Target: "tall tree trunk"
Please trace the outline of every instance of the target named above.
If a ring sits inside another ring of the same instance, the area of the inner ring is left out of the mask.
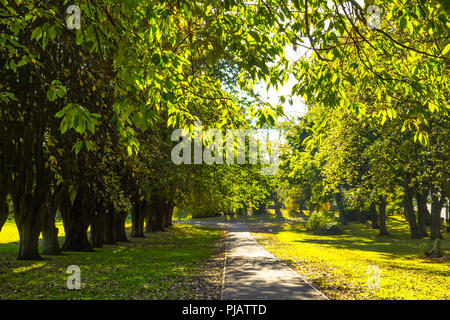
[[[45,214],[44,225],[42,230],[43,242],[43,255],[61,255],[62,253],[59,244],[58,239],[58,235],[59,229],[55,226],[56,208],[53,202],[51,197],[47,204],[47,209]]]
[[[379,196],[379,200],[378,204],[379,210],[379,228],[380,232],[379,235],[389,235],[389,233],[387,229],[386,220],[386,202],[385,197],[381,196]]]
[[[447,199],[445,207],[446,207],[446,215],[447,229],[447,233],[450,232],[450,200],[448,199]]]
[[[167,216],[167,226],[170,227],[173,225],[173,215],[175,206],[173,202],[170,202],[168,207]]]
[[[150,206],[149,210],[151,211],[152,217],[151,224],[151,228],[152,232],[160,232],[164,231],[164,223],[163,219],[164,211],[164,201],[163,197],[159,196],[157,192],[155,192],[152,196],[149,204]]]
[[[62,251],[87,251],[85,252],[94,251],[88,240],[87,232],[90,217],[94,210],[95,206],[91,203],[87,206],[86,204],[87,200],[84,193],[86,192],[82,186],[79,187],[74,201],[73,205],[70,204],[70,196],[68,192],[68,186],[66,185],[65,199],[60,209],[65,231],[65,241],[62,247]]]
[[[40,199],[33,199],[32,195],[28,193],[28,194],[21,196],[19,200],[17,197],[13,196],[15,222],[17,226],[20,240],[19,251],[17,258],[19,260],[41,260],[38,249],[38,242],[40,233],[43,225],[45,212],[42,207],[42,203],[38,203]]]
[[[90,239],[94,248],[102,248],[104,243],[105,227],[105,214],[102,209],[103,208],[99,207],[94,214],[92,218],[91,228]]]
[[[372,229],[378,229],[380,228],[379,224],[379,220],[377,211],[376,204],[375,202],[371,202],[369,209],[370,217],[371,221]]]
[[[154,218],[154,231],[157,232],[164,231],[163,222],[163,200],[161,196],[155,195],[153,198]]]
[[[116,217],[114,220],[115,227],[114,229],[115,241],[120,242],[127,242],[129,241],[126,234],[126,230],[125,225],[128,214],[126,211],[116,211]]]
[[[365,210],[363,210],[359,209],[362,208],[364,206],[360,205],[360,207],[360,208],[359,207],[358,210],[358,215],[359,223],[364,224],[366,224],[368,219],[367,218],[367,214]]]
[[[9,212],[9,206],[7,200],[7,194],[5,193],[0,193],[0,233],[2,229],[2,228],[7,220]]]
[[[144,223],[145,217],[143,208],[145,204],[143,201],[138,200],[134,201],[132,216],[132,228],[131,237],[141,238],[145,238],[144,231]]]
[[[114,220],[116,215],[115,214],[115,209],[113,204],[109,204],[108,211],[105,215],[104,242],[104,244],[113,245],[115,245],[115,238],[114,229],[115,225]]]
[[[414,210],[413,199],[413,188],[408,185],[409,181],[409,179],[404,189],[404,204],[403,202],[404,208],[404,213],[405,217],[408,222],[410,229],[410,235],[411,239],[418,239],[422,238],[420,234]]]
[[[418,214],[418,224],[419,232],[422,237],[426,237],[428,236],[426,228],[427,224],[427,220],[430,220],[429,216],[430,214],[427,207],[428,192],[428,188],[421,190],[417,188],[416,191],[416,195]]]
[[[155,232],[153,228],[154,228],[153,225],[154,213],[153,206],[149,203],[148,203],[144,210],[146,211],[146,215],[145,213],[146,218],[145,231],[147,233]]]
[[[436,239],[438,238],[443,239],[440,231],[441,223],[441,213],[445,200],[445,196],[442,192],[439,198],[439,195],[437,186],[433,185],[431,187],[431,198],[432,202],[431,207],[431,232],[430,239]]]
[[[338,208],[339,212],[339,220],[343,225],[347,224],[347,220],[345,216],[345,208],[344,206],[342,194],[340,190],[339,191],[335,193],[335,198],[336,204]]]

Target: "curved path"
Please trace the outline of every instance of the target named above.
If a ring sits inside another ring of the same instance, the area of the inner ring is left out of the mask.
[[[326,298],[323,294],[313,287],[304,279],[294,271],[284,264],[254,240],[244,223],[237,223],[206,221],[190,221],[185,223],[196,225],[209,225],[228,229],[228,237],[222,294],[222,300],[321,300]]]

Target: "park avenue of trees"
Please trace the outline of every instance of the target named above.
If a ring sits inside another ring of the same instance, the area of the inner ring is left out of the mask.
[[[449,52],[450,48],[447,1],[297,1],[262,0],[253,4],[240,0],[175,0],[123,1],[101,0],[71,1],[0,0],[0,231],[8,216],[13,216],[20,236],[19,260],[38,260],[42,255],[57,255],[64,251],[90,251],[103,245],[126,241],[125,223],[129,214],[132,221],[131,237],[145,237],[144,232],[159,232],[171,226],[174,208],[187,208],[200,217],[232,212],[263,212],[270,201],[278,202],[277,190],[286,189],[299,207],[317,211],[326,203],[336,203],[340,223],[368,218],[381,235],[390,236],[385,220],[398,211],[405,216],[412,238],[441,239],[444,222],[440,214],[450,198]],[[286,133],[286,142],[280,154],[280,169],[276,175],[261,175],[261,164],[176,165],[171,161],[172,133],[177,128],[192,129],[195,121],[202,121],[204,128],[243,129],[275,128]],[[309,112],[301,119],[286,119],[281,106],[269,106],[254,90],[252,86],[265,81],[268,88],[277,88],[286,83],[290,75],[296,80],[291,97],[280,97],[281,103],[303,98]],[[67,7],[73,4],[80,8],[80,28],[69,29]],[[284,51],[287,47],[308,48],[310,54],[295,61],[287,58]],[[64,221],[65,242],[60,247],[55,219]],[[367,9],[374,4],[382,11],[380,18]],[[39,252],[38,238],[42,232],[43,250]]]

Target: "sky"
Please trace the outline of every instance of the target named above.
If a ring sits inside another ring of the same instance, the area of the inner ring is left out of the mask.
[[[273,88],[269,89],[269,92],[266,91],[266,84],[262,83],[255,86],[255,91],[260,94],[263,100],[273,105],[280,104],[279,97],[284,95],[287,99],[290,94],[292,88],[297,82],[293,75],[290,75],[288,82],[284,85],[279,87],[278,92]],[[301,97],[293,97],[293,105],[289,105],[288,98],[283,105],[285,114],[289,117],[296,116],[300,116],[306,113],[307,109]],[[304,48],[298,48],[296,52],[292,47],[286,47],[286,54],[287,58],[291,61],[295,61],[300,59],[304,54],[309,55],[310,53]]]

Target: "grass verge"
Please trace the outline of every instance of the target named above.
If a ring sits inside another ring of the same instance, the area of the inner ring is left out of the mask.
[[[220,230],[177,224],[162,233],[146,234],[147,238],[141,239],[133,239],[129,242],[116,245],[106,245],[92,253],[66,252],[61,256],[46,256],[44,261],[15,261],[18,248],[18,235],[13,222],[7,222],[0,234],[0,299],[202,299],[220,299],[224,251],[224,232]],[[66,283],[68,275],[66,271],[69,265],[78,265],[81,270],[81,290],[67,290]],[[60,237],[61,243],[64,237]]]
[[[389,217],[388,228],[391,236],[378,237],[378,230],[372,230],[368,224],[351,224],[344,226],[345,235],[320,236],[307,233],[304,220],[299,219],[291,220],[287,223],[248,223],[254,236],[263,246],[298,272],[305,275],[327,296],[332,299],[450,299],[450,235],[443,232],[444,239],[442,243],[442,248],[445,253],[444,257],[437,259],[425,259],[423,255],[426,240],[409,240],[409,230],[407,224],[401,216]],[[377,273],[379,269],[379,288],[377,288]]]

